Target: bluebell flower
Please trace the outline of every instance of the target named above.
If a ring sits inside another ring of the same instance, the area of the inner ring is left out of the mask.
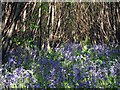
[[[86,81],[84,84],[86,88],[90,88],[90,84],[89,81]]]
[[[56,88],[54,84],[55,83],[52,83],[48,85],[48,88]]]
[[[55,73],[55,68],[52,68],[52,70],[50,70],[50,72],[53,76],[55,74],[54,71]]]
[[[29,77],[30,79],[31,84],[32,83],[36,83],[36,81],[33,77]]]
[[[11,82],[8,81],[4,82],[4,86],[8,88],[9,85],[10,87],[10,83]]]
[[[73,75],[76,80],[78,80],[82,77],[80,77],[80,72],[78,68],[78,65],[74,65],[73,68]]]
[[[36,88],[40,88],[40,84],[35,83],[33,86],[34,90]]]
[[[17,82],[17,78],[13,75],[11,77],[11,83],[16,83]]]
[[[79,84],[78,88],[80,88],[84,87],[84,83],[80,82],[77,83]]]
[[[84,67],[88,70],[92,70],[93,68],[93,66],[86,66]]]
[[[115,73],[114,66],[111,66],[109,70],[111,74],[110,75],[110,76],[114,76],[116,72]]]
[[[24,73],[23,76],[25,78],[29,76],[29,73]]]
[[[14,61],[14,59],[13,58],[9,58],[9,63],[13,63]]]
[[[31,85],[28,83],[25,84],[26,88],[31,88]]]
[[[11,79],[11,74],[9,73],[5,75],[5,77],[7,80]]]

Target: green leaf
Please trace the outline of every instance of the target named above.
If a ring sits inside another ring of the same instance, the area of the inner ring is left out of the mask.
[[[17,43],[18,45],[22,43],[20,42]]]

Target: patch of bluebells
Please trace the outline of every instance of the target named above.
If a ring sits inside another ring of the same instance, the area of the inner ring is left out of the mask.
[[[33,75],[32,71],[28,70],[23,69],[25,68],[20,67],[18,68],[17,68],[11,72],[8,71],[3,73],[5,73],[3,76],[2,74],[0,80],[1,78],[2,82],[0,82],[1,88],[9,87],[14,88],[25,88],[25,86],[28,82],[30,85],[30,86],[34,86],[34,85],[36,82],[36,80],[33,76]]]
[[[3,82],[0,82],[0,86],[3,87],[25,87],[30,88],[28,87],[39,88],[58,88],[56,87],[63,88],[71,88],[69,87],[79,88],[83,87],[90,88],[100,88],[119,87],[120,85],[119,81],[120,61],[119,52],[120,54],[120,49],[112,49],[106,45],[94,45],[91,47],[87,45],[83,47],[80,44],[68,43],[63,46],[64,47],[55,48],[53,51],[39,52],[39,54],[37,57],[37,50],[30,49],[30,50],[20,48],[16,48],[9,53],[8,61],[6,64],[2,65],[1,71],[3,72],[0,78]]]

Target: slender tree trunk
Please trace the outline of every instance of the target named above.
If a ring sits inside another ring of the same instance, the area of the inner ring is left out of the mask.
[[[40,3],[39,13],[38,16],[38,20],[37,24],[39,27],[37,29],[38,34],[37,35],[37,41],[38,39],[37,45],[39,50],[43,49],[42,48],[42,3]]]
[[[0,67],[1,69],[2,59],[2,43],[1,41],[2,37],[1,32],[2,20],[2,8],[1,10],[2,6],[2,3],[0,1]],[[0,74],[1,74],[1,73],[0,72]]]
[[[47,50],[50,50],[50,41],[49,37],[51,30],[50,32],[51,28],[51,24],[52,14],[52,5],[53,4],[49,3],[49,14],[47,24],[47,38],[46,45],[45,46]]]
[[[22,11],[22,9],[23,11],[26,5],[25,3],[16,3],[18,4],[14,4],[12,5],[17,5],[14,10],[15,11],[11,11],[12,13],[10,14],[15,13],[12,15],[15,15],[11,17],[11,15],[9,15],[9,19],[6,21],[8,21],[6,24],[5,28],[3,28],[2,32],[7,31],[7,32],[1,34],[3,35],[2,40],[2,47],[3,45],[2,50],[2,60],[6,59],[5,58],[5,56],[10,49],[12,45],[12,43],[11,39],[12,35],[15,30],[16,24],[20,17],[20,15]],[[9,27],[7,24],[7,23],[10,23]]]

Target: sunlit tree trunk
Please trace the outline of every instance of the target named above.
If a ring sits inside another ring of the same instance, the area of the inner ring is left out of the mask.
[[[2,34],[1,30],[2,22],[2,8],[1,10],[2,6],[2,3],[0,1],[0,46],[1,44],[0,49],[0,67],[1,69],[2,59],[2,42],[1,41],[2,37],[1,32]],[[1,71],[0,73],[1,75]]]
[[[119,44],[120,46],[120,11],[119,7],[120,9],[120,4],[119,3],[115,3],[115,14],[117,18],[116,19],[115,25],[116,27],[116,37],[117,41]]]
[[[2,30],[2,36],[3,34],[2,41],[2,47],[3,45],[2,50],[2,54],[3,52],[2,58],[4,61],[5,56],[10,49],[12,45],[12,43],[11,39],[12,35],[15,30],[16,24],[20,17],[20,15],[22,11],[22,9],[23,11],[26,5],[25,3],[14,3],[11,5],[13,5],[11,9],[11,12],[9,13],[9,17],[4,28]]]
[[[39,11],[38,14],[37,24],[39,27],[37,29],[37,46],[40,51],[42,48],[42,33],[43,35],[42,31],[43,33],[42,28],[42,19],[43,21],[42,12],[42,3],[40,1],[39,6],[41,7],[37,10]]]
[[[45,46],[47,50],[50,50],[50,43],[49,39],[51,31],[50,32],[51,28],[51,24],[52,14],[52,5],[53,4],[49,3],[49,13],[47,23],[47,38],[46,45]]]
[[[60,32],[61,18],[61,3],[55,3],[55,12],[54,10],[55,14],[55,19],[56,23],[55,21],[56,25],[54,27],[53,37],[52,40],[53,38],[53,43],[52,44],[53,48],[58,46],[60,42],[62,36],[61,36]]]
[[[26,10],[24,10],[23,17],[23,29],[25,32],[26,28],[25,22],[26,18]]]

